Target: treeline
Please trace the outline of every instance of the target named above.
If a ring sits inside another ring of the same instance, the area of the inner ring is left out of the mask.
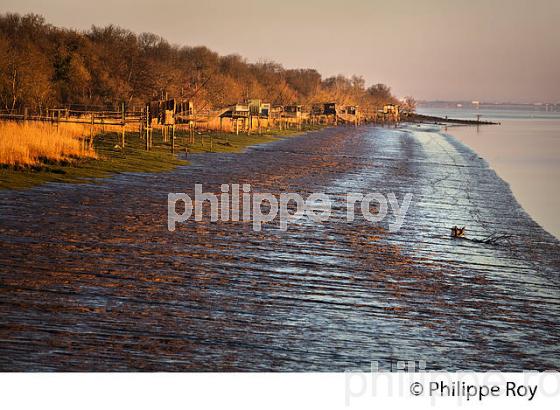
[[[352,104],[372,110],[395,100],[387,86],[380,83],[367,88],[363,78],[338,76],[323,79],[320,73],[313,69],[285,69],[278,63],[266,61],[251,64],[237,54],[221,56],[205,47],[174,46],[159,36],[149,33],[136,34],[117,26],[93,27],[87,31],[77,31],[55,27],[46,23],[43,17],[35,15],[2,14],[0,18],[0,103],[3,110],[16,110],[25,107],[36,112],[52,107],[72,105],[77,106],[114,106],[123,102],[132,107],[165,95],[193,99],[198,110],[219,108],[250,98],[259,98],[274,104],[309,104],[317,102],[335,101],[341,104]]]

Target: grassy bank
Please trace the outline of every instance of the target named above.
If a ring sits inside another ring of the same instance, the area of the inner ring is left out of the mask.
[[[145,141],[139,137],[137,132],[127,132],[124,150],[120,146],[120,134],[115,132],[97,135],[94,142],[94,147],[97,158],[71,158],[60,160],[43,159],[41,164],[22,166],[3,165],[0,169],[0,189],[22,189],[49,182],[67,182],[76,183],[91,182],[92,178],[102,178],[124,172],[160,172],[169,171],[180,165],[189,164],[185,159],[185,149],[188,145],[188,153],[218,152],[239,152],[251,145],[273,141],[279,137],[292,136],[318,127],[309,127],[299,131],[292,130],[272,131],[259,135],[255,133],[250,135],[243,134],[209,133],[195,134],[195,144],[188,144],[188,135],[184,132],[176,132],[175,154],[171,154],[171,142],[164,142],[160,130],[154,130],[153,139],[153,148],[149,151],[145,151]]]

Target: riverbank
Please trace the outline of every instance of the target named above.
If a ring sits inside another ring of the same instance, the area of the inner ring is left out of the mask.
[[[560,369],[560,300],[560,245],[519,207],[506,183],[473,151],[436,127],[414,126],[400,128],[356,127],[330,128],[253,147],[238,154],[192,154],[191,163],[160,174],[119,174],[99,184],[48,185],[20,191],[0,191],[0,278],[1,314],[0,370],[69,371],[320,371],[369,370],[373,360],[383,369],[392,369],[398,360],[424,360],[427,370],[519,371]],[[220,192],[221,183],[250,183],[253,192],[273,193],[294,192],[306,197],[313,192],[323,192],[333,199],[331,219],[317,224],[306,217],[280,231],[277,220],[265,225],[260,233],[244,222],[212,222],[206,209],[202,221],[180,224],[174,233],[167,230],[168,192],[193,194],[195,182],[203,185],[204,192]],[[389,232],[387,220],[375,225],[360,218],[346,222],[345,193],[394,193],[400,204],[406,192],[414,195],[401,231]],[[513,234],[506,242],[492,245],[450,238],[450,227],[465,224],[467,238],[482,238],[495,232]]]
[[[0,167],[0,189],[22,189],[50,182],[83,183],[90,183],[99,178],[105,178],[119,173],[130,172],[148,173],[169,171],[180,165],[187,165],[188,155],[198,153],[208,153],[241,152],[249,146],[256,144],[270,142],[279,138],[297,135],[303,132],[319,129],[315,126],[306,126],[301,131],[295,130],[275,130],[260,134],[256,133],[250,135],[244,134],[218,133],[214,132],[196,133],[194,143],[188,143],[188,133],[180,131],[176,132],[175,155],[172,151],[171,142],[164,142],[160,130],[154,130],[154,144],[150,151],[145,151],[145,141],[139,138],[138,133],[126,133],[126,143],[124,149],[120,146],[121,142],[121,133],[103,133],[95,137],[94,148],[98,158],[88,158],[48,163],[38,166],[17,167],[9,166]]]

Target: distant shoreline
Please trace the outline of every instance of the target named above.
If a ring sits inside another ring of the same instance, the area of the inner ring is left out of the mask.
[[[447,124],[470,125],[498,125],[502,124],[498,122],[474,120],[458,119],[443,117],[433,116],[414,113],[408,115],[405,121],[410,122],[417,123],[442,124],[449,123]]]

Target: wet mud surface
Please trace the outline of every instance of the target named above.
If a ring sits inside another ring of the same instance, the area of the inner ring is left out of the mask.
[[[427,369],[460,370],[560,370],[560,242],[543,230],[518,206],[507,185],[476,154],[452,138],[429,128],[389,129],[366,127],[329,129],[248,149],[244,154],[209,154],[190,157],[194,164],[161,174],[126,174],[89,185],[51,184],[25,191],[0,191],[0,371],[135,371],[343,371],[349,369],[369,370],[372,360],[387,371],[399,360],[425,360]],[[167,231],[167,193],[176,192],[194,193],[194,183],[202,183],[205,192],[219,192],[220,184],[250,183],[254,192],[327,193],[334,202],[331,220],[317,224],[305,218],[280,232],[277,220],[255,233],[248,222],[192,222],[178,225],[176,232]],[[393,192],[400,202],[407,191],[414,195],[401,231],[389,232],[390,217],[376,225],[358,217],[351,223],[345,222],[345,193]],[[496,232],[515,235],[508,241],[496,246],[451,239],[449,227],[467,225],[467,236],[479,239]]]

